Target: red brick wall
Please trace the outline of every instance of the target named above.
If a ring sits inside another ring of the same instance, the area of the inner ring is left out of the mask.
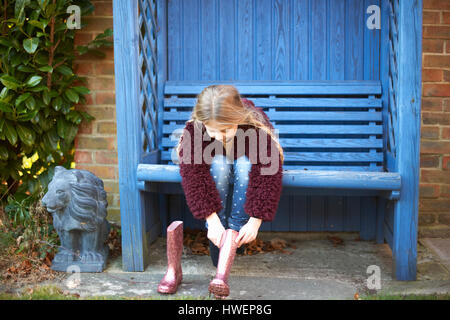
[[[450,0],[424,0],[423,17],[423,78],[422,107],[421,150],[420,194],[419,205],[419,237],[431,236],[436,237],[441,236],[450,237]]]
[[[87,86],[91,91],[86,104],[78,108],[94,116],[97,119],[90,122],[83,122],[75,141],[76,150],[75,155],[76,168],[91,171],[104,181],[105,189],[108,195],[108,220],[120,222],[118,175],[117,147],[116,130],[115,97],[114,64],[114,56],[113,47],[101,49],[107,55],[104,59],[91,55],[86,55],[77,59],[75,66],[75,72],[82,76],[86,77],[88,81]],[[83,18],[82,21],[86,21],[88,25],[77,32],[75,39],[75,44],[85,44],[93,39],[107,28],[113,28],[112,0],[98,1],[93,0],[95,8],[93,15]]]
[[[424,0],[423,23],[423,89],[422,112],[419,218],[419,236],[450,236],[450,0]],[[89,87],[92,93],[83,109],[94,115],[97,119],[89,124],[83,125],[76,139],[76,151],[75,155],[77,168],[90,170],[103,179],[108,195],[108,219],[115,221],[120,221],[115,110],[113,48],[104,50],[107,56],[104,60],[93,57],[84,57],[77,61],[77,72],[89,78]],[[112,0],[92,1],[96,8],[93,16],[86,18],[89,25],[78,33],[76,39],[77,43],[85,43],[107,28],[113,26],[112,13]]]

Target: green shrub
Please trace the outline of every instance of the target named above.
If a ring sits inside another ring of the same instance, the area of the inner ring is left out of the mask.
[[[53,174],[55,166],[60,165],[69,169],[73,161],[74,141],[79,126],[83,119],[89,121],[95,118],[84,112],[76,109],[76,105],[86,103],[85,95],[91,92],[84,86],[86,79],[73,73],[73,62],[78,56],[89,53],[104,57],[99,48],[112,45],[110,39],[113,30],[108,29],[85,46],[74,46],[74,37],[77,29],[69,29],[66,24],[71,14],[66,12],[69,5],[78,5],[81,10],[81,29],[85,26],[82,18],[92,13],[94,8],[89,0],[0,0],[0,7],[0,231],[3,235],[0,239],[0,249],[10,249],[14,252],[41,259],[54,252],[58,243],[57,235],[52,225],[51,217],[38,202],[44,193]]]
[[[107,38],[111,36],[112,30],[107,30],[86,46],[74,46],[74,36],[77,29],[68,29],[66,23],[70,15],[66,10],[69,5],[78,5],[81,10],[81,17],[91,14],[94,8],[89,0],[1,0],[0,5],[0,183],[0,200],[5,201],[6,196],[17,193],[37,195],[47,187],[55,166],[59,165],[69,168],[73,160],[74,138],[83,119],[90,121],[94,118],[85,112],[76,109],[76,104],[86,102],[85,96],[89,91],[83,84],[87,80],[73,73],[73,61],[78,56],[90,52],[102,54],[97,48],[113,44]],[[23,165],[24,159],[34,159],[27,167]]]

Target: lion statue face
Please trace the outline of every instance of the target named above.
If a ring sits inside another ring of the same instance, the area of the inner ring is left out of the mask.
[[[68,229],[94,230],[98,224],[103,223],[106,216],[107,201],[102,180],[87,170],[72,169],[68,170],[61,166],[56,166],[53,178],[49,184],[47,192],[41,201],[48,211],[56,216],[56,223],[59,228],[60,220],[64,223],[66,217],[70,217],[69,221],[73,221],[64,227]]]
[[[48,187],[48,191],[45,195],[42,200],[42,204],[46,207],[48,212],[53,213],[64,211],[69,204],[71,200],[71,184],[76,183],[77,179],[75,175],[68,170],[62,167],[58,166],[55,169],[55,173],[53,178]]]

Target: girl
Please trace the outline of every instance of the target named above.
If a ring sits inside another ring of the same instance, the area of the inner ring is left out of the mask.
[[[283,152],[269,119],[262,109],[256,107],[252,101],[241,97],[237,89],[231,85],[212,85],[207,87],[198,95],[196,104],[176,148],[179,159],[180,174],[182,178],[182,185],[188,206],[194,217],[198,219],[206,220],[207,236],[210,241],[211,256],[213,263],[217,268],[217,276],[210,284],[209,289],[218,297],[228,296],[229,290],[227,281],[236,248],[255,240],[262,221],[273,221],[278,206],[282,189],[282,164],[284,157]],[[269,162],[263,161],[262,157],[268,157]],[[210,149],[211,160],[207,157]],[[200,141],[195,137],[200,137]]]

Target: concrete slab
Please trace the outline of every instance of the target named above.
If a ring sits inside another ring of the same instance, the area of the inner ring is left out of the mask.
[[[372,241],[359,241],[358,233],[275,233],[263,232],[259,235],[262,240],[277,238],[295,241],[296,249],[288,249],[292,254],[268,253],[249,256],[237,255],[235,259],[229,280],[231,291],[229,299],[272,299],[276,300],[295,299],[353,299],[356,292],[360,295],[377,293],[367,287],[367,281],[372,272],[368,273],[368,266],[379,266],[381,289],[378,293],[450,293],[450,279],[449,272],[436,254],[420,241],[418,245],[418,270],[417,281],[403,282],[393,280],[392,272],[392,254],[388,244],[377,244]],[[167,264],[165,238],[158,238],[150,247],[150,263],[144,272],[126,272],[122,270],[122,258],[110,259],[104,272],[98,273],[68,275],[55,284],[72,293],[77,293],[82,297],[99,296],[154,297],[163,299],[168,297],[157,293],[156,289],[166,270]],[[208,285],[216,273],[209,256],[192,255],[186,248],[182,256],[183,282],[175,297],[201,299],[209,298]],[[337,236],[344,240],[342,245],[335,245],[326,238],[330,235]]]
[[[422,238],[424,239],[420,239],[420,240],[423,244],[429,248],[434,251],[434,252],[439,258],[448,270],[450,270],[450,239],[446,238]]]

